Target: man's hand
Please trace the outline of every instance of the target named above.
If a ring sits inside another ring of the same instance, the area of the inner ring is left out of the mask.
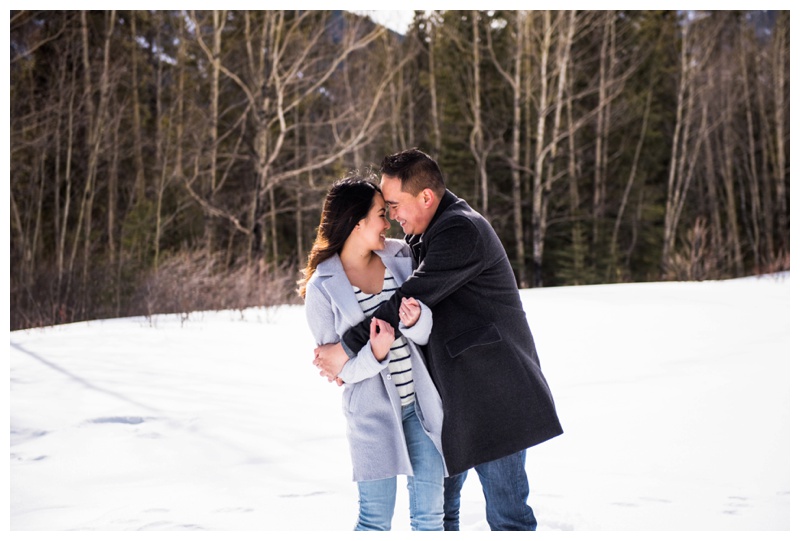
[[[416,299],[403,297],[399,310],[399,316],[402,323],[408,328],[413,327],[419,319],[421,312],[421,307]]]
[[[348,360],[348,356],[340,343],[335,344],[326,344],[319,346],[314,350],[315,356],[313,363],[316,367],[320,369],[320,376],[326,377],[329,382],[335,381],[340,386],[344,383],[337,377]]]

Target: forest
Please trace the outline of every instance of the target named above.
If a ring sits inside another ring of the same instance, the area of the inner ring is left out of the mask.
[[[404,35],[393,32],[358,14],[340,11],[10,11],[10,317],[12,330],[93,319],[228,309],[301,302],[295,287],[315,235],[324,196],[333,181],[354,172],[375,176],[383,156],[406,148],[418,147],[439,161],[448,188],[488,218],[503,242],[521,288],[642,281],[723,279],[789,269],[789,11],[418,11]],[[394,223],[390,235],[403,234]]]

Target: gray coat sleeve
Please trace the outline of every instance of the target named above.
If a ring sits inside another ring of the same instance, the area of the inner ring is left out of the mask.
[[[399,325],[399,330],[405,337],[419,345],[427,345],[429,337],[432,328],[432,313],[429,307],[422,302],[419,302],[421,310],[420,316],[417,322],[411,327],[407,327],[401,322]]]
[[[305,304],[305,313],[309,328],[317,345],[336,343],[340,341],[340,337],[337,332],[332,301],[325,292],[313,282],[309,282],[306,293]],[[358,351],[357,355],[351,355],[338,376],[346,383],[355,383],[369,378],[377,374],[389,364],[388,356],[384,361],[378,361],[372,352],[369,341]]]

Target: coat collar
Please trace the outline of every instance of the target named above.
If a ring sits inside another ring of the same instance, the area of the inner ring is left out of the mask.
[[[316,273],[321,281],[321,287],[327,291],[333,304],[337,306],[347,321],[349,326],[353,326],[364,320],[364,315],[349,282],[338,254],[335,254],[318,265]],[[413,267],[411,258],[400,253],[404,246],[404,242],[397,239],[387,239],[385,248],[375,252],[381,259],[385,266],[391,273],[398,285],[402,284],[411,273]]]
[[[316,272],[321,276],[329,276],[337,274],[344,274],[344,270],[338,253],[334,255],[322,262],[317,267]],[[404,243],[398,239],[386,239],[385,249],[374,251],[382,260],[388,268],[387,261],[391,262],[403,248]],[[404,257],[400,255],[400,260]]]
[[[449,190],[446,190],[441,200],[433,217],[426,228],[425,232],[430,231],[431,229],[448,207],[460,200],[454,193]],[[406,235],[405,240],[411,247],[420,242],[424,233],[417,235]]]

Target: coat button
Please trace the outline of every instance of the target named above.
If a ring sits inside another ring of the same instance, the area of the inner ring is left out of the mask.
[[[387,374],[389,375],[386,375],[386,379],[389,380],[393,379],[392,378],[391,374]]]

